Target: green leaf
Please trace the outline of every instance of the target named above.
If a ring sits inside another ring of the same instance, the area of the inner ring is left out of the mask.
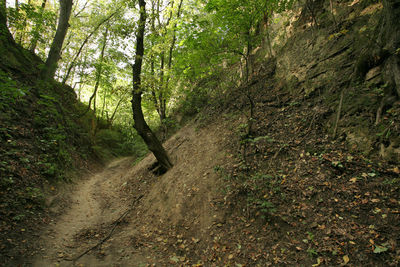
[[[387,251],[388,249],[387,247],[383,246],[376,245],[374,250],[373,252],[377,254],[379,254]]]
[[[170,260],[176,263],[178,263],[180,261],[178,257],[176,256],[172,256],[171,255]]]

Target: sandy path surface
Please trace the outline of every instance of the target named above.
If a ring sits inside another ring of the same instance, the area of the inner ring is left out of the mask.
[[[70,266],[74,263],[68,260],[75,258],[101,240],[101,233],[97,233],[96,229],[102,228],[102,225],[108,225],[112,223],[120,217],[128,207],[126,200],[120,198],[121,179],[124,173],[132,164],[132,158],[123,158],[113,162],[103,171],[93,175],[79,185],[73,196],[71,205],[62,216],[53,221],[44,235],[41,249],[43,254],[35,258],[33,266],[41,267],[44,266]]]

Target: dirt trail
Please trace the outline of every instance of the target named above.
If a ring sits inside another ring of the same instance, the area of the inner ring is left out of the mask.
[[[211,241],[209,230],[223,219],[221,213],[214,205],[215,200],[220,194],[220,178],[213,170],[216,165],[222,163],[226,155],[223,148],[226,138],[224,126],[220,125],[199,129],[193,124],[185,127],[167,141],[165,145],[175,166],[163,176],[155,176],[149,169],[155,162],[154,157],[150,154],[134,167],[132,158],[125,158],[114,161],[105,170],[86,179],[76,186],[77,190],[73,193],[71,206],[51,224],[42,237],[40,252],[32,261],[34,267],[49,266],[175,266],[196,264],[201,258],[201,249]],[[74,259],[97,244],[101,244],[74,262],[70,259]]]
[[[43,254],[35,260],[33,266],[68,266],[73,264],[67,260],[77,256],[87,248],[93,246],[94,242],[88,239],[84,242],[77,240],[77,236],[84,234],[85,230],[91,232],[91,230],[112,222],[117,219],[127,206],[127,199],[121,199],[119,192],[121,185],[121,179],[126,171],[132,164],[132,158],[123,158],[112,162],[104,171],[93,175],[76,187],[77,191],[72,195],[72,203],[65,213],[52,223],[44,235],[42,248]]]

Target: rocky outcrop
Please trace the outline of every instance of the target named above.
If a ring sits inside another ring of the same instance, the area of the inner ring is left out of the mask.
[[[338,133],[339,137],[344,138],[349,144],[366,153],[376,153],[391,161],[400,161],[399,140],[400,81],[400,50],[399,25],[396,21],[400,15],[398,1],[386,0],[381,3],[373,3],[355,0],[346,2],[335,3],[331,8],[330,1],[310,1],[315,5],[314,12],[309,11],[314,7],[302,5],[297,13],[293,12],[298,18],[281,24],[281,28],[275,31],[291,32],[283,46],[275,42],[276,52],[276,78],[278,85],[295,97],[302,99],[315,97],[317,105],[328,107],[325,111],[327,134],[333,135],[340,98],[343,91],[343,107],[339,121]]]

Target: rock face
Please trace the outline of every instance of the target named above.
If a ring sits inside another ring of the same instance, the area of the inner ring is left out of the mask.
[[[384,3],[369,4],[364,1],[353,1],[335,3],[332,10],[329,1],[315,1],[314,16],[306,8],[300,9],[296,22],[279,23],[287,28],[282,32],[290,32],[292,36],[286,36],[287,40],[282,47],[278,42],[272,45],[276,48],[276,68],[275,77],[279,85],[289,93],[302,99],[315,97],[318,104],[329,107],[325,114],[327,134],[332,134],[340,98],[340,92],[344,93],[343,106],[338,126],[338,133],[350,144],[367,153],[379,153],[385,158],[398,161],[400,157],[398,146],[399,135],[398,122],[400,87],[400,70],[399,49],[392,51],[397,39],[395,31],[391,36],[381,25],[393,25],[393,13],[397,15],[398,7],[389,0]],[[391,153],[382,153],[385,148],[390,148]],[[388,8],[391,9],[388,16]]]

